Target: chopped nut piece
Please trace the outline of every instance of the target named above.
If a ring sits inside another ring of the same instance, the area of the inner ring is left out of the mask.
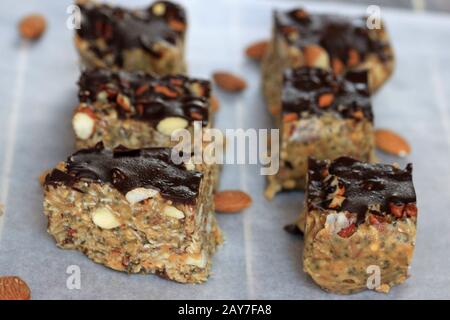
[[[188,121],[186,119],[178,117],[169,117],[160,121],[157,126],[157,130],[162,133],[167,135],[171,135],[174,131],[181,129],[185,129],[188,125]]]
[[[331,93],[325,93],[325,94],[320,95],[318,103],[319,107],[324,108],[329,107],[332,103],[334,100],[334,95]]]
[[[298,120],[298,114],[296,113],[288,113],[283,115],[283,122],[289,122]]]
[[[85,109],[80,110],[73,116],[72,122],[73,128],[77,137],[82,140],[86,140],[90,138],[94,132],[95,126],[96,121],[94,116],[89,109],[85,108]]]
[[[92,219],[94,223],[94,224],[103,229],[110,230],[108,229],[113,229],[121,225],[115,214],[108,209],[104,207],[95,210],[92,214]]]
[[[324,50],[321,46],[315,45],[309,45],[311,46],[307,46],[304,50],[304,54],[305,64],[307,66],[313,67],[317,67],[325,69],[329,68],[329,59],[328,54],[325,49]]]
[[[329,208],[335,209],[341,206],[345,199],[345,197],[338,195],[334,197],[329,205]]]
[[[161,16],[165,14],[166,10],[164,3],[155,3],[152,8],[153,15],[154,14],[158,16]]]
[[[183,212],[173,206],[166,206],[163,211],[163,214],[169,217],[175,218],[178,219],[183,219],[185,216]]]
[[[137,188],[127,192],[126,197],[127,201],[132,204],[135,204],[147,199],[155,197],[158,193],[158,191],[154,189],[144,188]]]
[[[348,53],[348,60],[347,64],[351,67],[357,66],[360,62],[360,56],[358,52],[354,49],[350,49]]]

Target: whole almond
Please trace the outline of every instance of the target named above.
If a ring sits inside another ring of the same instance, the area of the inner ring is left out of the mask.
[[[41,15],[37,14],[32,14],[23,18],[19,23],[19,31],[22,37],[26,39],[33,40],[38,39],[44,32],[46,28],[46,22],[45,18]]]
[[[258,61],[262,60],[263,57],[267,49],[268,45],[268,41],[260,41],[252,44],[247,47],[245,51],[246,56],[250,58]]]
[[[222,213],[235,213],[240,211],[248,207],[252,204],[252,198],[246,193],[242,191],[238,190],[227,190],[216,193],[214,196],[214,200],[215,206],[216,211]]]
[[[211,110],[214,112],[217,112],[219,109],[220,105],[219,101],[216,96],[211,96],[210,101],[211,106]]]
[[[398,156],[403,157],[411,153],[411,148],[408,142],[404,138],[390,130],[386,129],[379,129],[375,131],[375,142],[377,147],[381,150],[387,153],[393,154]]]
[[[0,278],[0,300],[29,300],[31,296],[30,290],[27,284],[23,280],[18,277],[14,276],[5,276]]]
[[[226,91],[233,92],[237,92],[241,91],[245,89],[247,85],[245,81],[241,78],[231,73],[223,71],[218,71],[213,74],[213,78],[217,85],[221,88]]]

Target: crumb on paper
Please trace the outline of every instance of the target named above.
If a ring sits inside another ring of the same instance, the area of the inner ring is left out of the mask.
[[[3,204],[1,202],[0,204],[0,216],[2,216],[4,212],[4,208],[5,208]]]

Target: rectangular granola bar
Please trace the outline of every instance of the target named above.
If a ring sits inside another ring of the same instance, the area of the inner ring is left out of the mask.
[[[383,164],[369,164],[346,157],[341,157],[332,162],[309,159],[308,185],[306,199],[306,224],[304,238],[303,268],[319,286],[328,291],[343,294],[354,293],[368,288],[387,293],[392,286],[400,284],[406,280],[415,244],[417,214],[416,197],[412,179],[412,165],[408,164],[405,169]]]
[[[280,109],[280,96],[282,88],[282,76],[284,69],[304,66],[317,67],[331,70],[339,76],[349,70],[369,69],[369,87],[371,92],[376,91],[390,76],[394,68],[394,54],[383,21],[379,21],[372,26],[367,21],[368,17],[347,17],[338,15],[320,14],[311,14],[301,8],[288,11],[275,11],[273,17],[273,35],[262,64],[262,74],[263,92],[269,108],[272,113],[277,113]]]
[[[72,123],[75,132],[77,148],[92,147],[102,141],[106,147],[111,148],[121,145],[131,148],[140,148],[160,146],[165,147],[172,146],[178,142],[171,140],[171,134],[178,129],[187,129],[193,132],[195,120],[200,122],[203,128],[211,128],[212,116],[210,109],[210,85],[209,81],[188,78],[181,75],[172,75],[157,77],[140,72],[116,72],[104,69],[95,69],[82,72],[79,81],[79,103],[73,116]]]
[[[301,67],[296,69],[287,69],[284,76],[282,99],[282,111],[277,117],[280,129],[280,167],[278,173],[268,177],[268,185],[266,191],[266,197],[270,199],[278,192],[284,189],[305,189],[308,156],[313,156],[319,160],[334,159],[341,156],[349,156],[364,161],[370,162],[374,160],[374,147],[373,116],[367,82],[367,71],[349,71],[343,76],[338,76],[324,69],[311,67]]]
[[[185,10],[180,6],[168,1],[157,1],[145,9],[133,10],[98,3],[88,0],[79,0],[77,4],[81,13],[81,21],[80,28],[76,30],[75,45],[85,65],[89,67],[109,68],[115,70],[119,69],[131,71],[139,70],[160,75],[183,73],[187,70],[184,57],[185,35],[187,24]]]
[[[188,283],[197,283],[206,281],[210,273],[212,255],[222,240],[221,233],[216,222],[212,197],[213,175],[209,166],[176,164],[171,159],[172,148],[127,149],[122,147],[113,150],[104,148],[100,142],[95,148],[79,150],[46,176],[44,187],[44,211],[48,219],[48,231],[55,239],[58,246],[65,249],[75,249],[81,251],[94,261],[116,270],[132,273],[154,273],[179,282]]]

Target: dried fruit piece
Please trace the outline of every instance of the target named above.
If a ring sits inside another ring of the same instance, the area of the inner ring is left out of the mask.
[[[178,93],[169,89],[168,87],[160,85],[156,85],[154,89],[155,92],[160,93],[168,97],[173,97],[171,98],[177,97]]]
[[[356,225],[354,222],[347,227],[342,229],[337,233],[340,237],[345,238],[347,238],[354,234],[354,233],[356,230]]]
[[[403,216],[403,212],[405,207],[405,204],[401,203],[391,202],[390,204],[389,202],[389,207],[391,214],[398,218],[400,218]]]
[[[411,148],[407,141],[402,137],[392,131],[385,129],[379,129],[375,131],[375,138],[376,146],[381,150],[387,153],[393,154],[398,156],[403,157],[411,153]]]
[[[227,190],[216,193],[214,196],[214,200],[215,206],[217,212],[226,213],[233,213],[238,212],[250,206],[252,202],[252,198],[246,193],[242,191],[238,190]]]
[[[217,85],[221,88],[226,91],[233,92],[237,92],[241,91],[245,89],[247,85],[245,81],[241,78],[231,73],[221,71],[213,73],[213,78]]]
[[[413,217],[417,216],[417,208],[415,203],[409,203],[405,205],[404,213],[409,217]]]
[[[130,99],[126,96],[122,94],[119,93],[116,98],[116,100],[117,104],[121,107],[126,111],[130,111],[131,109]]]
[[[31,297],[31,293],[29,288],[27,284],[23,280],[18,277],[14,276],[5,276],[0,278],[0,300],[29,300]]]
[[[99,208],[95,210],[92,214],[92,219],[94,223],[94,224],[103,229],[110,230],[108,229],[113,229],[120,226],[120,223],[116,216],[112,211],[107,208],[103,207],[104,208]]]
[[[263,57],[267,49],[268,45],[268,41],[260,41],[252,44],[246,48],[245,52],[246,56],[250,58],[258,61],[262,60]]]
[[[80,108],[73,117],[72,121],[72,125],[74,130],[77,137],[82,140],[86,140],[90,138],[95,131],[95,127],[96,121],[95,115],[91,109],[87,108]]]
[[[334,100],[334,95],[331,93],[325,93],[321,95],[320,95],[318,100],[318,104],[320,108],[326,108],[330,106]]]
[[[45,182],[45,180],[48,174],[53,170],[50,169],[48,169],[44,171],[39,175],[39,182],[41,186],[43,186]]]
[[[33,40],[38,39],[44,32],[46,28],[46,20],[42,15],[38,14],[34,14],[24,17],[19,23],[19,31],[22,37],[26,39]]]

